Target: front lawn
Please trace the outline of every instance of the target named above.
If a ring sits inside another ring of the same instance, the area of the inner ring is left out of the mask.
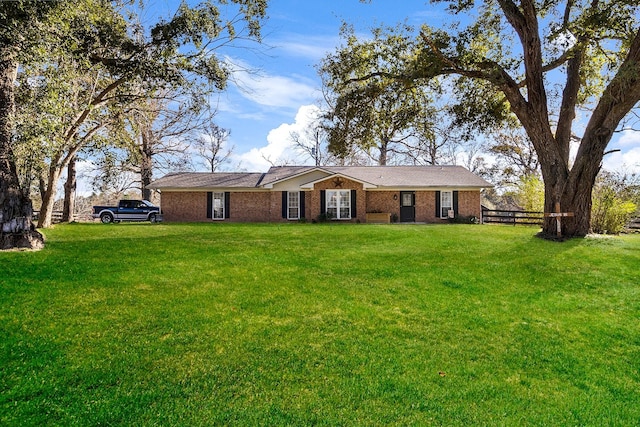
[[[640,235],[585,239],[559,243],[536,239],[534,228],[497,226],[451,225],[215,224],[71,224],[46,230],[47,244],[42,252],[0,252],[0,426],[136,425],[140,426],[419,425],[638,425],[640,410]]]

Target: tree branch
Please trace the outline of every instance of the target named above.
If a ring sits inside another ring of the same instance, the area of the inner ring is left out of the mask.
[[[122,76],[107,86],[95,97],[90,101],[88,107],[83,110],[76,118],[73,123],[64,134],[64,141],[71,141],[79,128],[91,112],[93,108],[107,102],[105,99],[108,94],[116,89],[127,81],[127,76]]]
[[[578,99],[578,95],[581,85],[580,72],[582,64],[584,51],[581,49],[577,49],[568,61],[567,67],[565,89],[564,87],[555,136],[556,143],[562,155],[563,161],[568,164],[573,121],[575,118],[575,111]]]
[[[455,59],[446,56],[427,35],[421,32],[421,37],[425,43],[429,46],[431,51],[442,63],[447,65],[449,68],[441,68],[439,74],[445,75],[458,74],[466,77],[485,80],[492,84],[504,93],[511,106],[512,111],[519,117],[528,117],[533,115],[527,102],[520,91],[520,85],[496,62],[486,59],[480,62],[476,63],[477,69],[468,69],[461,64]]]
[[[640,67],[640,29],[632,41],[627,55],[617,73],[605,89],[596,107],[593,112],[585,130],[577,155],[577,159],[588,161],[594,156],[603,153],[619,123],[634,107],[640,100],[640,76],[637,71]]]

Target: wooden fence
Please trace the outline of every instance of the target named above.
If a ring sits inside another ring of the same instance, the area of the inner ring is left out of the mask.
[[[501,210],[496,210],[482,209],[482,215],[483,223],[493,223],[515,225],[542,225],[544,218],[543,212],[531,211]]]
[[[63,212],[61,211],[52,211],[52,218],[51,216],[52,223],[60,223],[62,220]],[[39,211],[33,211],[33,216],[32,218],[33,222],[37,222],[39,218]]]
[[[514,225],[542,225],[544,220],[544,216],[543,212],[529,211],[501,210],[495,210],[483,209],[482,212],[483,223],[492,223]],[[633,219],[627,224],[626,229],[631,232],[640,232],[640,217]]]
[[[633,232],[640,232],[640,217],[639,217],[631,220],[627,226],[627,230],[628,229]]]

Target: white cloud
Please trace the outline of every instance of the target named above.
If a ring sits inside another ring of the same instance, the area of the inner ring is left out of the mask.
[[[610,171],[619,172],[640,173],[640,146],[638,146],[626,151],[621,151],[612,153],[605,156],[603,163],[603,168]]]
[[[318,97],[318,92],[312,85],[309,79],[299,75],[285,76],[269,75],[264,73],[253,71],[249,65],[240,60],[226,58],[227,63],[233,71],[231,80],[238,88],[242,96],[251,101],[266,107],[291,108],[312,102]]]
[[[603,160],[603,168],[610,171],[619,172],[640,173],[640,132],[629,130],[625,130],[614,139],[607,150],[619,150],[606,155]]]
[[[267,145],[263,147],[250,149],[250,151],[233,156],[232,163],[239,163],[242,168],[249,171],[266,171],[272,164],[277,165],[288,164],[288,165],[309,163],[310,159],[293,148],[293,144],[290,135],[295,132],[300,133],[312,123],[317,117],[319,111],[317,106],[313,105],[303,105],[298,110],[293,123],[284,123],[269,132],[267,136]]]
[[[320,36],[314,36],[295,34],[288,37],[288,40],[276,42],[278,49],[293,57],[301,57],[310,59],[315,63],[324,57],[330,52],[334,51],[340,42],[339,38],[335,36],[326,37]]]
[[[618,140],[618,145],[625,147],[632,146],[640,146],[640,131],[626,130],[621,133],[621,134]]]

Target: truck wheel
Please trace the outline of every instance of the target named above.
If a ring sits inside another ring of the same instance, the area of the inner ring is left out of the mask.
[[[113,223],[114,219],[112,214],[107,213],[103,213],[100,217],[102,223],[105,224]]]
[[[155,223],[156,221],[156,214],[150,214],[149,216],[149,220],[151,223]]]

